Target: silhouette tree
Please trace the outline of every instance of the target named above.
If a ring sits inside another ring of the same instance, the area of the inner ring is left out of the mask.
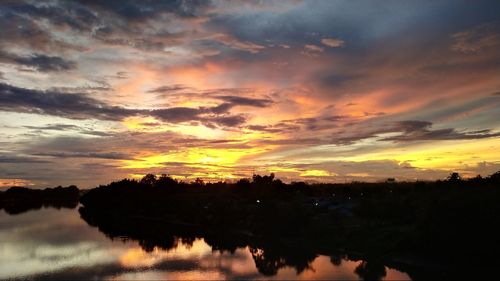
[[[251,253],[254,260],[256,266],[259,272],[267,276],[271,276],[276,275],[279,269],[287,265],[284,259],[278,255],[268,254],[262,249],[251,247],[249,249]]]
[[[450,174],[447,179],[450,182],[457,182],[461,181],[461,177],[458,172],[454,172]]]
[[[383,278],[382,277],[386,276],[386,270],[384,265],[380,263],[376,262],[371,262],[363,261],[356,267],[354,272],[364,280],[380,280]]]
[[[246,188],[250,187],[250,183],[251,184],[249,179],[248,179],[245,178],[241,179],[236,182],[236,186],[242,188]]]
[[[254,174],[252,178],[253,179],[253,183],[257,185],[268,185],[272,183],[275,177],[275,174],[273,173],[272,172],[269,176],[265,175],[264,176],[256,175]]]
[[[152,174],[148,174],[144,176],[140,181],[141,184],[152,186],[156,183],[157,177],[156,179],[156,175]]]
[[[195,184],[201,186],[205,185],[204,184],[204,181],[200,178],[196,178],[195,180]]]
[[[497,172],[489,176],[488,179],[489,180],[493,182],[500,182],[500,171]]]
[[[170,186],[174,186],[178,184],[178,182],[174,179],[165,174],[162,174],[156,181],[155,186],[160,187]]]
[[[319,253],[331,256],[332,263],[339,265],[343,257],[331,255],[330,250],[342,248],[351,248],[355,251],[371,253],[375,257],[395,253],[440,255],[454,258],[487,256],[495,257],[500,247],[498,241],[500,226],[498,201],[500,197],[500,171],[484,179],[462,180],[458,173],[453,173],[444,181],[427,182],[363,183],[332,184],[280,183],[272,174],[263,176],[255,175],[250,179],[243,179],[235,183],[207,183],[208,188],[181,182],[162,174],[157,180],[154,175],[147,175],[139,182],[135,180],[124,180],[87,191],[80,196],[82,218],[105,233],[112,233],[113,237],[129,237],[153,242],[140,244],[150,251],[157,247],[170,248],[164,237],[202,237],[215,250],[223,249],[234,252],[238,248],[249,246],[252,256],[259,271],[267,276],[276,274],[279,268],[292,266],[299,272],[308,268],[309,263]],[[376,280],[386,275],[385,266],[378,261],[360,262],[354,272],[364,279]],[[23,193],[18,187],[0,194],[0,199],[10,193]],[[153,182],[155,186],[172,186],[176,188],[149,188],[145,185]],[[320,201],[327,206],[319,208],[310,203]],[[166,223],[176,227],[166,227]]]
[[[336,266],[340,266],[342,263],[343,258],[342,255],[338,254],[333,254],[330,256],[330,260],[332,264]]]

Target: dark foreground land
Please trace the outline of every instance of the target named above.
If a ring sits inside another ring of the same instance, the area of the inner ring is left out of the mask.
[[[363,261],[356,269],[356,274],[368,281],[385,277],[385,265],[408,273],[412,279],[494,279],[500,266],[500,171],[488,177],[463,180],[455,173],[445,181],[427,182],[400,182],[333,184],[307,184],[302,182],[285,184],[271,176],[256,176],[233,183],[204,183],[199,180],[192,183],[179,182],[165,175],[158,178],[149,174],[139,181],[126,179],[83,192],[74,187],[33,190],[16,187],[0,193],[0,208],[12,215],[40,207],[74,208],[81,203],[79,210],[82,219],[113,239],[136,239],[145,251],[152,251],[156,248],[174,249],[179,241],[190,244],[197,238],[202,238],[215,250],[234,252],[237,248],[249,247],[258,270],[263,274],[273,276],[281,267],[292,266],[299,272],[306,270],[318,255],[330,255],[332,263],[340,263],[343,258]]]
[[[156,247],[167,249],[173,248],[177,237],[189,242],[200,236],[215,249],[232,251],[249,245],[260,273],[273,276],[282,266],[293,266],[299,272],[307,268],[318,254],[331,256],[333,262],[343,256],[365,260],[358,273],[368,279],[378,279],[384,275],[384,264],[408,272],[413,279],[442,278],[459,279],[482,278],[492,279],[500,263],[500,172],[485,178],[462,180],[455,173],[447,181],[395,183],[308,184],[302,183],[285,184],[271,176],[254,176],[252,180],[241,180],[236,183],[183,183],[166,176],[158,178],[149,174],[140,181],[124,180],[90,190],[79,199],[83,206],[79,210],[83,219],[112,238],[123,237],[137,240],[146,251],[151,251]]]
[[[39,209],[43,207],[66,208],[74,208],[78,206],[78,202],[80,195],[80,191],[76,186],[48,188],[42,190],[30,189],[22,187],[12,187],[4,192],[0,192],[0,210],[4,209],[9,214],[13,215],[22,213],[27,211]]]

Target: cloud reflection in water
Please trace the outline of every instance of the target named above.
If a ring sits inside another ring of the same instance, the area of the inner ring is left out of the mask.
[[[49,279],[90,279],[94,278],[116,280],[191,279],[263,279],[360,279],[354,270],[361,262],[357,261],[342,260],[339,265],[334,265],[328,256],[319,256],[312,262],[309,268],[297,274],[293,267],[281,267],[274,276],[263,276],[257,269],[249,247],[239,248],[233,253],[214,250],[201,238],[185,242],[180,239],[172,250],[164,250],[156,247],[150,252],[145,252],[136,241],[129,240],[109,239],[95,228],[89,226],[82,220],[75,209],[64,209],[58,210],[48,208],[12,216],[7,215],[3,210],[0,214],[0,274],[0,279],[20,278]],[[385,279],[409,279],[408,275],[386,267]]]

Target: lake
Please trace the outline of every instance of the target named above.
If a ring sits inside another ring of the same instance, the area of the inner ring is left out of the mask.
[[[279,259],[271,261],[277,272],[267,272],[256,264],[262,265],[263,250],[249,247],[240,247],[233,251],[219,250],[209,245],[204,237],[193,239],[176,238],[168,249],[161,247],[154,247],[144,250],[146,241],[137,241],[127,237],[111,238],[81,219],[78,209],[67,209],[43,208],[15,215],[9,215],[4,210],[0,210],[0,279],[28,278],[33,279],[99,279],[116,280],[201,279],[206,280],[239,279],[273,279],[282,280],[327,279],[356,280],[375,277],[384,280],[410,280],[409,274],[384,266],[380,266],[374,269],[362,260],[351,260],[345,257],[333,257],[317,254],[303,269],[282,264]]]

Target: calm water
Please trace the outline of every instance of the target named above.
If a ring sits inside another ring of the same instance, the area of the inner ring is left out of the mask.
[[[120,239],[112,240],[95,228],[90,226],[81,219],[77,209],[60,209],[47,208],[10,216],[1,209],[0,214],[0,279],[30,278],[39,279],[98,279],[121,280],[142,279],[146,280],[169,279],[281,279],[327,279],[360,280],[359,268],[363,266],[361,261],[351,261],[346,259],[334,260],[327,256],[317,256],[306,269],[300,272],[291,267],[281,267],[274,276],[263,275],[258,270],[249,247],[239,248],[233,253],[214,250],[201,238],[188,243],[177,241],[177,246],[169,250],[154,249],[150,252],[144,251],[137,241]],[[382,268],[381,279],[392,280],[410,280],[407,274],[385,266],[385,276]]]

